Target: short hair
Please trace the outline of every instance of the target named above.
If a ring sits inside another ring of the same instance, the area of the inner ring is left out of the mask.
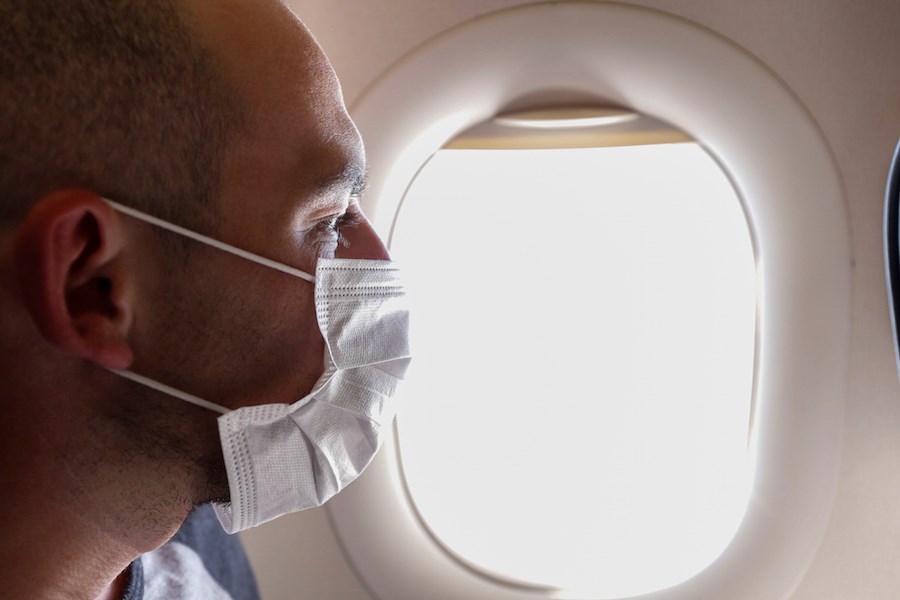
[[[244,121],[245,105],[230,84],[215,56],[203,44],[177,0],[0,0],[0,221],[21,220],[38,199],[57,189],[85,188],[190,228],[214,227],[214,212],[209,208],[215,198],[229,141],[239,132]]]

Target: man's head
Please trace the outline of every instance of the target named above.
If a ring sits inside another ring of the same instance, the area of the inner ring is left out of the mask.
[[[1,351],[17,358],[1,367],[5,402],[30,425],[20,435],[66,456],[65,471],[83,479],[84,463],[91,460],[98,479],[133,474],[142,482],[133,490],[110,490],[126,502],[148,502],[145,485],[158,487],[159,502],[138,516],[145,521],[175,502],[177,511],[194,503],[228,495],[214,415],[119,379],[100,367],[128,368],[232,408],[273,402],[290,403],[305,395],[322,372],[324,344],[316,322],[311,284],[180,239],[111,210],[101,195],[310,273],[320,255],[386,259],[385,250],[364,219],[347,235],[350,247],[339,247],[333,220],[358,208],[350,200],[365,171],[361,140],[344,107],[336,77],[312,36],[280,3],[255,0],[199,0],[144,2],[121,0],[2,0],[0,105],[5,112],[0,139],[0,220],[3,293],[0,320]]]

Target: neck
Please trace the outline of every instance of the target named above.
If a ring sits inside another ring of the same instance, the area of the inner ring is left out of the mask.
[[[123,571],[95,600],[120,600],[123,596],[126,588],[129,575],[127,571]]]
[[[221,495],[222,482],[211,491],[208,481],[225,478],[216,424],[202,409],[172,404],[172,400],[138,397],[122,384],[121,379],[51,347],[37,332],[20,305],[11,284],[0,288],[0,399],[0,561],[0,598],[95,600],[103,594],[115,598],[127,577],[119,577],[137,557],[162,545],[175,534],[193,505]],[[4,263],[0,261],[0,281],[15,282]]]
[[[0,598],[20,598],[93,600],[105,593],[114,597],[123,571],[139,556],[162,545],[175,533],[193,504],[185,497],[175,497],[171,465],[164,468],[147,461],[143,463],[133,457],[121,464],[122,453],[103,445],[90,435],[78,436],[78,432],[95,432],[98,428],[82,421],[60,418],[56,410],[37,411],[40,402],[28,403],[17,402],[12,405],[27,408],[7,413],[0,427],[0,514]],[[56,406],[63,406],[69,399],[56,396]]]

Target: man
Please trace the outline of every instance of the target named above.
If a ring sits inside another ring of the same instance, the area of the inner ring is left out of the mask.
[[[212,512],[201,505],[214,500],[223,525],[238,511],[240,456],[225,459],[215,412],[172,397],[179,390],[230,410],[267,404],[289,405],[308,395],[322,375],[326,346],[317,317],[318,285],[215,248],[152,222],[153,216],[310,275],[321,257],[387,259],[387,253],[354,201],[365,171],[362,142],[344,107],[336,76],[312,36],[277,0],[65,0],[0,0],[0,104],[4,112],[0,128],[0,345],[0,403],[0,598],[141,598],[186,594],[204,598],[256,597],[234,538],[211,538]],[[131,372],[172,387],[165,394],[125,378]],[[298,506],[294,504],[232,525],[232,532]]]

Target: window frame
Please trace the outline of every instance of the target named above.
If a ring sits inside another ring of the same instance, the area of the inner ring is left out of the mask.
[[[852,263],[848,217],[843,186],[832,154],[817,124],[782,80],[755,57],[716,33],[666,13],[616,4],[568,2],[523,6],[482,17],[441,34],[408,54],[380,76],[350,109],[366,141],[370,167],[369,193],[362,203],[380,234],[388,239],[405,190],[428,157],[452,137],[530,95],[565,97],[572,89],[658,117],[682,129],[700,141],[733,179],[755,234],[760,280],[758,356],[751,444],[755,461],[753,494],[741,527],[724,553],[699,574],[678,585],[641,597],[660,599],[715,597],[747,599],[788,597],[802,579],[824,535],[832,509],[839,468],[849,357]],[[416,598],[578,598],[580,592],[520,585],[486,574],[441,547],[415,513],[403,480],[394,439],[389,439],[365,475],[328,504],[328,516],[350,563],[374,597],[402,600]]]

